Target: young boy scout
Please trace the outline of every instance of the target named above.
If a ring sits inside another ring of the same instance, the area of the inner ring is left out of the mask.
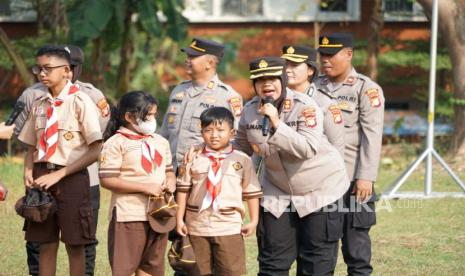
[[[163,121],[160,134],[170,141],[171,150],[173,155],[173,165],[176,169],[178,164],[182,163],[185,154],[191,145],[200,144],[202,141],[200,133],[201,129],[200,124],[200,114],[209,107],[220,106],[228,108],[236,118],[236,125],[242,111],[242,97],[229,86],[220,81],[216,73],[217,65],[223,56],[224,46],[214,41],[198,38],[194,38],[189,46],[180,50],[187,54],[186,63],[186,70],[191,79],[183,82],[174,88],[169,98],[169,105]]]
[[[94,154],[86,154],[87,150],[100,151],[101,128],[95,118],[100,117],[100,121],[103,126],[107,120],[102,110],[100,115],[89,97],[78,90],[81,86],[72,84],[68,80],[72,74],[71,70],[72,56],[69,47],[57,46],[45,46],[38,51],[37,60],[41,64],[33,69],[42,82],[26,90],[19,99],[26,102],[25,113],[29,113],[29,119],[24,124],[24,117],[17,119],[18,131],[22,129],[19,139],[30,146],[27,155],[30,163],[26,163],[26,185],[36,185],[49,187],[53,194],[58,192],[57,202],[69,202],[68,193],[60,192],[65,186],[69,188],[69,183],[75,181],[88,184],[87,171],[82,171],[81,167],[89,164],[96,160]],[[69,213],[70,209],[66,208],[58,212],[58,218],[51,218],[45,225],[51,225],[57,219],[61,228],[65,222],[63,215],[86,224],[82,228],[84,233],[74,227],[70,228],[62,227],[62,240],[66,243],[70,253],[79,256],[70,259],[72,274],[81,271],[80,262],[81,245],[96,244],[94,235],[96,224],[92,221],[93,217],[86,205],[90,199],[88,187],[83,187],[79,184],[74,191],[69,192],[83,195],[81,205],[75,207],[78,217]],[[55,268],[56,259],[53,257],[56,244],[55,237],[35,235],[41,226],[26,222],[25,226],[28,254],[28,264],[31,275],[38,275],[38,247],[40,246],[40,261],[45,260],[44,264],[40,266],[40,272],[51,273]],[[88,274],[93,275],[93,263],[95,259],[95,252],[88,259],[86,269]],[[32,147],[37,145],[40,149],[34,158],[34,180],[30,174],[32,167]],[[51,132],[56,122],[58,127],[57,135],[48,136],[42,134],[45,128]],[[75,234],[81,234],[85,238],[76,239]],[[102,95],[98,89],[93,95]],[[51,173],[43,177],[37,177],[47,172]],[[48,228],[44,233],[56,230]],[[74,100],[76,105],[68,103]],[[41,157],[44,150],[46,155]],[[62,86],[62,90],[55,91]],[[56,62],[60,65],[53,66]],[[78,74],[73,77],[77,78]]]
[[[345,145],[344,140],[344,126],[341,112],[337,105],[337,101],[329,95],[317,91],[313,81],[318,75],[317,52],[314,48],[298,45],[287,45],[282,48],[282,56],[280,56],[286,60],[286,71],[288,79],[288,87],[297,92],[304,93],[313,98],[322,110],[324,114],[323,130],[330,143],[338,149],[342,157],[344,154],[344,149]]]
[[[325,74],[316,80],[317,89],[322,93],[330,95],[337,99],[339,107],[342,111],[346,134],[345,161],[348,174],[352,182],[350,187],[345,196],[346,203],[350,208],[350,212],[345,215],[344,234],[342,241],[342,252],[347,265],[349,275],[368,275],[372,273],[371,258],[371,243],[369,235],[370,227],[376,223],[374,204],[376,197],[373,186],[377,176],[382,140],[384,108],[384,99],[383,92],[379,85],[366,76],[356,72],[351,63],[353,54],[352,43],[352,36],[347,33],[337,33],[320,37],[318,50],[321,56],[322,72]],[[359,202],[364,202],[360,207]]]
[[[223,107],[214,107],[206,110],[201,114],[202,135],[205,145],[201,152],[191,162],[182,167],[177,186],[177,199],[178,203],[177,222],[177,232],[183,236],[189,234],[191,243],[195,254],[196,265],[201,275],[245,275],[246,271],[245,262],[245,247],[243,237],[253,234],[258,222],[259,200],[262,194],[252,161],[249,156],[233,149],[230,141],[234,136],[234,117],[229,110]],[[242,223],[246,213],[242,201],[247,200],[250,217],[250,222],[244,225]]]
[[[254,153],[263,158],[260,176],[260,183],[263,188],[263,198],[259,224],[257,228],[257,240],[259,248],[259,275],[289,275],[289,270],[294,261],[297,260],[297,275],[328,275],[334,273],[337,257],[338,240],[342,237],[342,216],[332,204],[343,196],[349,185],[343,159],[336,149],[331,145],[323,134],[323,113],[314,100],[302,93],[298,93],[286,88],[287,80],[284,70],[284,60],[276,57],[265,57],[253,60],[250,64],[250,71],[257,96],[247,103],[242,114],[234,144],[235,148],[250,155]],[[268,116],[270,124],[270,133],[265,137],[262,132],[263,124],[263,116]],[[271,97],[272,103],[268,102]]]

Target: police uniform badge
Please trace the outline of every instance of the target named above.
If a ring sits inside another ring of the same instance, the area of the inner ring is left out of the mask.
[[[74,138],[74,135],[69,131],[67,132],[62,136],[67,140],[68,141]]]
[[[283,112],[289,112],[291,110],[292,106],[292,99],[285,99],[283,105]]]
[[[243,167],[240,162],[236,162],[232,165],[235,170],[238,171],[243,168]]]
[[[213,89],[214,85],[214,83],[215,82],[211,81],[207,84],[207,88],[209,89]]]
[[[316,116],[316,112],[315,108],[311,107],[307,107],[302,111],[302,115],[304,118],[305,126],[313,128],[318,125],[317,124]]]
[[[258,145],[256,144],[251,144],[252,149],[254,153],[258,154],[260,153],[260,149]]]
[[[104,97],[97,102],[97,106],[101,112],[101,113],[103,117],[107,117],[110,113],[110,108],[108,103]]]
[[[366,90],[366,93],[369,98],[371,105],[371,107],[380,107],[381,105],[380,96],[379,98],[379,93],[378,89],[374,88],[373,88]]]
[[[349,110],[349,106],[350,107],[348,103],[348,102],[343,101],[343,102],[338,103],[338,108],[342,110]]]
[[[321,43],[323,45],[328,45],[329,43],[329,39],[327,37],[323,37]]]
[[[262,59],[259,63],[259,65],[258,63],[259,68],[267,68],[268,67],[268,63],[266,61]]]
[[[337,105],[332,105],[328,108],[331,113],[333,117],[333,120],[335,124],[341,124],[343,122],[342,113],[340,109],[339,109]]]
[[[167,120],[168,124],[173,124],[175,120],[175,119],[174,115],[168,115],[168,116]]]
[[[178,92],[180,93],[176,93],[175,96],[176,99],[183,99],[184,97],[184,92]]]
[[[236,116],[240,116],[242,111],[242,99],[239,97],[234,97],[230,99],[229,102],[231,109],[235,117]]]
[[[346,85],[347,84],[351,85],[355,83],[355,77],[353,76],[349,76],[346,81]]]
[[[292,46],[291,46],[287,48],[286,53],[289,54],[294,54],[295,50]]]

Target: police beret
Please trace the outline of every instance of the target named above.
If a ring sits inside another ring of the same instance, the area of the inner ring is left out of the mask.
[[[310,47],[297,45],[298,46],[287,45],[282,47],[282,58],[295,62],[300,63],[304,62],[315,68],[317,68],[317,52],[314,48]]]
[[[224,49],[224,45],[214,41],[201,38],[194,38],[189,46],[187,47],[182,48],[181,51],[182,51],[189,55],[194,56],[199,56],[207,54],[215,55],[219,58],[223,58]]]
[[[319,45],[318,52],[322,54],[326,54],[333,55],[337,53],[342,49],[348,47],[353,47],[352,36],[351,34],[347,33],[335,33],[333,34],[320,36],[319,41]]]
[[[72,65],[76,65],[83,64],[84,60],[84,54],[81,48],[78,47],[73,45],[66,45],[65,48],[65,50],[69,53],[70,57],[70,64]]]
[[[282,76],[285,63],[283,59],[278,57],[263,57],[252,60],[249,65],[250,75],[250,79],[254,79],[265,76],[275,76],[279,77]]]

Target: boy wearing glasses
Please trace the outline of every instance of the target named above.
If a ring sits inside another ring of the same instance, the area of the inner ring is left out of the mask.
[[[70,65],[70,51],[65,47],[50,46],[39,49],[36,57],[37,66],[33,70],[42,84],[47,88],[45,93],[34,102],[28,118],[19,136],[19,140],[28,145],[25,161],[24,177],[26,188],[34,187],[51,192],[57,203],[57,212],[42,223],[37,223],[26,221],[25,228],[27,241],[40,243],[39,275],[55,275],[58,244],[58,237],[65,243],[68,255],[70,275],[84,275],[85,268],[84,245],[93,243],[95,239],[95,228],[90,200],[89,177],[86,168],[97,160],[102,144],[102,137],[101,128],[97,119],[98,112],[89,96],[80,91],[80,87],[69,80],[71,70]]]

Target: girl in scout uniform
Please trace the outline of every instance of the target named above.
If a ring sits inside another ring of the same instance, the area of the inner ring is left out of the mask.
[[[334,97],[330,95],[317,90],[312,80],[318,75],[317,52],[314,48],[299,45],[295,46],[291,45],[287,45],[282,48],[282,56],[286,61],[286,72],[288,79],[288,88],[300,93],[304,93],[313,98],[322,110],[324,118],[323,121],[323,131],[331,144],[336,147],[343,157],[344,152],[344,126],[341,112]]]
[[[25,161],[24,177],[26,188],[34,187],[50,191],[57,203],[57,212],[42,223],[37,223],[26,221],[25,228],[27,241],[40,243],[40,275],[55,275],[58,244],[58,237],[65,243],[70,265],[70,275],[84,275],[84,245],[94,242],[95,236],[89,193],[89,178],[86,167],[96,161],[101,148],[102,135],[99,123],[95,120],[98,116],[91,99],[68,80],[70,68],[70,60],[69,51],[62,47],[48,46],[40,48],[36,56],[36,64],[33,69],[41,83],[47,87],[47,92],[37,99],[32,106],[32,111],[19,136],[19,140],[28,145]]]
[[[167,233],[160,233],[148,220],[148,205],[150,196],[159,196],[166,190],[174,193],[175,185],[175,178],[171,164],[172,160],[168,141],[159,135],[155,134],[156,126],[156,117],[158,103],[155,98],[143,91],[133,91],[124,95],[119,102],[106,130],[105,137],[111,137],[105,142],[99,161],[99,176],[103,187],[112,191],[111,203],[109,208],[111,221],[108,232],[108,249],[110,264],[114,275],[164,275],[164,254],[167,243]]]
[[[200,116],[202,131],[202,135],[205,145],[193,160],[180,170],[177,186],[177,200],[179,205],[177,215],[177,232],[183,236],[189,234],[191,243],[195,254],[196,264],[200,275],[245,275],[245,249],[243,237],[251,235],[254,231],[258,222],[259,199],[262,194],[251,158],[240,151],[234,150],[230,142],[234,135],[234,116],[229,110],[223,107],[213,107],[203,111]],[[242,201],[247,200],[250,217],[250,223],[243,225],[243,219],[245,215],[245,210]]]
[[[284,60],[276,57],[266,57],[253,60],[250,64],[251,77],[257,96],[247,103],[242,114],[237,134],[234,141],[236,148],[250,155],[254,153],[262,158],[259,178],[263,189],[263,199],[261,203],[260,218],[257,230],[257,240],[259,248],[259,275],[288,275],[292,263],[297,260],[297,275],[323,275],[332,274],[336,265],[338,240],[342,233],[342,218],[333,203],[342,197],[349,184],[342,157],[323,134],[323,113],[314,100],[302,93],[298,93],[286,88],[287,80]],[[265,137],[262,132],[262,123],[265,115],[270,119],[270,133]]]

